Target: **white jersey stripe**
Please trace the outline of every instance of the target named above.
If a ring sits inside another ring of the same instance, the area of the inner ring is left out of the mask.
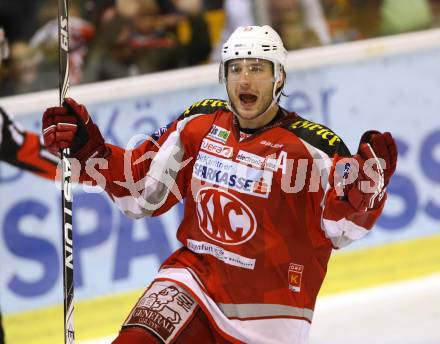
[[[332,242],[335,247],[339,248],[343,247],[360,238],[366,235],[370,231],[344,218],[337,221],[327,219],[323,219],[323,224],[325,228],[327,236]]]
[[[181,131],[184,129],[187,123],[202,115],[196,115],[184,119],[178,122],[176,131],[172,132],[162,144],[159,151],[154,156],[147,174],[143,180],[144,189],[141,195],[137,190],[137,183],[134,183],[132,179],[125,182],[115,182],[126,188],[131,194],[123,197],[114,197],[114,201],[123,212],[128,216],[132,218],[140,218],[146,216],[150,216],[165,203],[170,193],[172,191],[178,200],[184,199],[175,183],[177,174],[189,161],[182,162],[184,154],[184,148],[180,136]],[[147,152],[142,159],[147,159],[151,152]],[[143,164],[143,161],[138,162]]]
[[[286,343],[307,344],[310,328],[310,324],[307,320],[278,316],[274,318],[250,319],[229,319],[220,307],[205,293],[192,276],[191,273],[184,268],[168,268],[160,270],[156,278],[173,281],[184,288],[196,298],[204,311],[208,313],[207,316],[215,323],[215,327],[229,336],[234,338],[239,341],[247,343],[264,344]],[[231,308],[229,304],[226,308]]]
[[[292,317],[305,318],[311,322],[313,317],[313,310],[304,308],[294,307],[284,305],[272,304],[227,304],[219,303],[218,305],[225,315],[230,318],[254,318],[259,317],[263,318],[278,317]]]

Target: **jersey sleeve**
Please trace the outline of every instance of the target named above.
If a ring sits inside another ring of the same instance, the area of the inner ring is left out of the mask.
[[[366,235],[373,226],[382,212],[383,206],[377,209],[366,211],[358,211],[351,206],[348,201],[337,194],[332,177],[336,170],[336,165],[339,160],[352,155],[340,137],[328,128],[322,125],[314,123],[299,117],[289,128],[292,131],[300,138],[307,149],[314,165],[315,169],[319,171],[321,183],[318,191],[312,193],[313,203],[315,204],[312,216],[315,217],[315,221],[319,220],[320,233],[311,233],[312,240],[316,246],[322,245],[326,242],[335,248],[341,248]]]
[[[30,172],[42,177],[49,179],[55,179],[57,167],[58,159],[45,149],[40,137],[35,133],[22,130],[15,122],[9,119],[8,123],[1,123],[2,130],[0,137],[0,160],[10,164],[16,167]],[[2,117],[4,122],[6,117]]]
[[[107,144],[111,153],[102,163],[101,167],[95,169],[95,165],[100,165],[99,158],[93,164],[93,158],[87,163],[86,172],[82,174],[80,181],[99,185],[105,189],[112,199],[125,214],[132,218],[140,218],[146,216],[156,216],[165,212],[178,202],[183,200],[189,187],[195,151],[193,147],[197,145],[197,138],[189,137],[185,130],[188,123],[201,116],[205,116],[209,113],[213,113],[224,105],[216,100],[205,100],[194,105],[186,110],[178,119],[149,136],[144,142],[134,149],[125,149]]]
[[[187,182],[185,178],[185,170],[191,162],[181,139],[181,132],[184,122],[176,121],[169,126],[156,141],[152,136],[147,138],[144,142],[134,149],[124,149],[107,143],[110,153],[105,159],[89,159],[85,169],[80,178],[81,182],[101,186],[121,210],[128,216],[132,218],[138,218],[157,215],[166,211],[177,202],[182,200]]]
[[[9,161],[14,165],[46,179],[55,180],[57,170],[57,166],[59,159],[46,150],[42,141],[42,138],[34,133],[26,132],[23,144],[17,151],[16,159]]]

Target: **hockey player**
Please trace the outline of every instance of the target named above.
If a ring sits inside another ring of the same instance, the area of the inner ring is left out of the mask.
[[[46,109],[43,116],[43,131],[46,148],[55,153],[68,146],[81,164],[81,180],[99,182],[118,206],[132,218],[161,215],[180,200],[185,200],[184,215],[176,236],[183,246],[171,255],[162,265],[154,280],[145,291],[126,319],[114,344],[167,343],[307,343],[316,298],[324,278],[332,249],[342,247],[368,233],[382,212],[386,198],[385,190],[396,167],[397,149],[391,134],[371,131],[362,136],[357,153],[352,156],[339,136],[325,126],[305,120],[295,113],[290,113],[277,104],[284,85],[286,52],[278,34],[269,26],[238,27],[223,46],[219,79],[225,84],[228,100],[205,100],[193,105],[175,121],[152,136],[135,149],[127,150],[107,144],[84,106],[66,98],[63,106]],[[101,173],[100,179],[85,170]]]
[[[28,171],[45,178],[54,179],[56,174],[57,162],[57,158],[47,151],[42,144],[39,137],[34,133],[25,131],[15,122],[11,118],[1,106],[0,108],[0,162],[5,162],[17,167]],[[4,333],[1,324],[1,313],[0,315],[0,344],[4,344]]]
[[[40,138],[37,134],[23,130],[18,123],[14,122],[2,107],[0,107],[0,162],[6,162],[16,167],[33,173],[41,177],[54,180],[57,166],[57,158],[46,150],[40,141]],[[4,334],[1,325],[1,313],[0,315],[0,344],[4,344]]]
[[[55,178],[56,170],[56,158],[46,151],[40,141],[36,134],[22,130],[17,123],[16,124],[1,106],[0,108],[0,162],[4,161],[18,167],[29,171],[46,178]],[[0,27],[0,67],[3,59],[9,58],[9,46],[2,27]],[[4,344],[4,332],[2,327],[1,314],[0,312],[0,344]]]

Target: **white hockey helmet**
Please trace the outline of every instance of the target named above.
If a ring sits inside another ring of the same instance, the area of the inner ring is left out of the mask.
[[[223,44],[221,54],[221,60],[219,74],[220,82],[226,83],[226,63],[230,60],[240,58],[259,58],[273,62],[275,83],[281,78],[281,72],[284,68],[287,52],[279,35],[272,27],[265,25],[263,26],[256,26],[238,27],[231,35],[227,41]]]

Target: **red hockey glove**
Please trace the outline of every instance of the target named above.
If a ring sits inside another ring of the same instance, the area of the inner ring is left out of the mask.
[[[382,133],[375,131],[368,131],[362,135],[357,153],[353,158],[357,161],[358,167],[358,174],[356,179],[351,183],[344,186],[344,192],[349,203],[357,210],[364,210],[375,209],[381,206],[386,198],[386,187],[389,183],[391,177],[395,172],[397,160],[397,147],[393,138],[389,132]],[[348,174],[352,173],[356,171],[348,171]]]
[[[64,98],[63,106],[48,108],[43,115],[43,129],[44,142],[47,149],[54,154],[58,154],[63,148],[71,148],[71,156],[77,158],[83,166],[90,157],[103,157],[107,155],[107,150],[104,139],[100,132],[98,127],[94,124],[84,105],[80,105],[70,98]]]

